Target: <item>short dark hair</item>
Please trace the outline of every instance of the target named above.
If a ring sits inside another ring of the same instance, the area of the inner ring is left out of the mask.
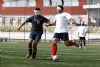
[[[58,5],[58,7],[60,7],[63,11],[64,9],[63,5]]]
[[[33,9],[36,10],[40,11],[40,8],[36,7],[36,8]]]

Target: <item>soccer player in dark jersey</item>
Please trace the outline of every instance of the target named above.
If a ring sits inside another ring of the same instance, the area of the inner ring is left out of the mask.
[[[34,59],[35,59],[37,51],[37,45],[39,41],[40,40],[43,33],[43,24],[45,23],[49,24],[49,20],[41,15],[40,14],[40,8],[35,8],[34,11],[35,15],[34,15],[30,17],[23,23],[17,28],[17,31],[19,31],[22,26],[29,22],[31,22],[32,26],[29,39],[28,46],[28,50],[29,52],[27,58],[33,57],[31,58]]]

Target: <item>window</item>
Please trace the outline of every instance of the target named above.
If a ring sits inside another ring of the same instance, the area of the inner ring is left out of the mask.
[[[43,6],[53,6],[62,5],[62,0],[43,0]]]
[[[71,6],[71,0],[64,0],[64,6]]]
[[[57,6],[57,4],[56,0],[53,0],[52,2],[52,6]]]
[[[36,1],[34,0],[26,0],[27,2],[27,6],[36,6]]]
[[[64,0],[64,6],[79,6],[79,0]]]
[[[55,6],[59,5],[70,6],[79,6],[79,0],[43,0],[43,6]]]
[[[52,4],[52,0],[43,0],[43,6],[51,6]]]
[[[4,0],[4,6],[7,7],[11,6],[14,7],[16,6],[16,0]]]
[[[62,5],[62,1],[60,0],[52,0],[52,6]]]
[[[7,7],[27,7],[32,6],[36,6],[36,4],[35,0],[4,0],[4,6]]]
[[[62,5],[62,1],[60,0],[56,0],[57,4],[58,5]]]
[[[79,0],[71,0],[71,5],[74,6],[79,6]]]
[[[22,7],[27,6],[27,1],[25,0],[17,0],[15,1],[16,3],[16,7],[20,7],[21,6]]]

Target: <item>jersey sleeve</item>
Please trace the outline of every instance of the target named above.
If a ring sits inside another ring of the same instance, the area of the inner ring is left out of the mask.
[[[65,14],[65,18],[66,16],[67,20],[70,20],[72,18],[70,14],[66,13]]]
[[[31,17],[30,17],[24,22],[32,22]]]
[[[42,21],[48,23],[49,21],[50,20],[42,16]]]

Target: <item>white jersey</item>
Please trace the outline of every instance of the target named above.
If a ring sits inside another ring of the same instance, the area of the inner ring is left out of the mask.
[[[87,30],[88,32],[88,27],[86,26],[80,26],[78,30],[79,36],[80,37],[85,37],[86,35]]]
[[[56,24],[55,31],[53,32],[58,33],[63,33],[68,32],[68,22],[71,17],[71,15],[67,13],[60,13],[62,14],[57,14],[55,17]]]

